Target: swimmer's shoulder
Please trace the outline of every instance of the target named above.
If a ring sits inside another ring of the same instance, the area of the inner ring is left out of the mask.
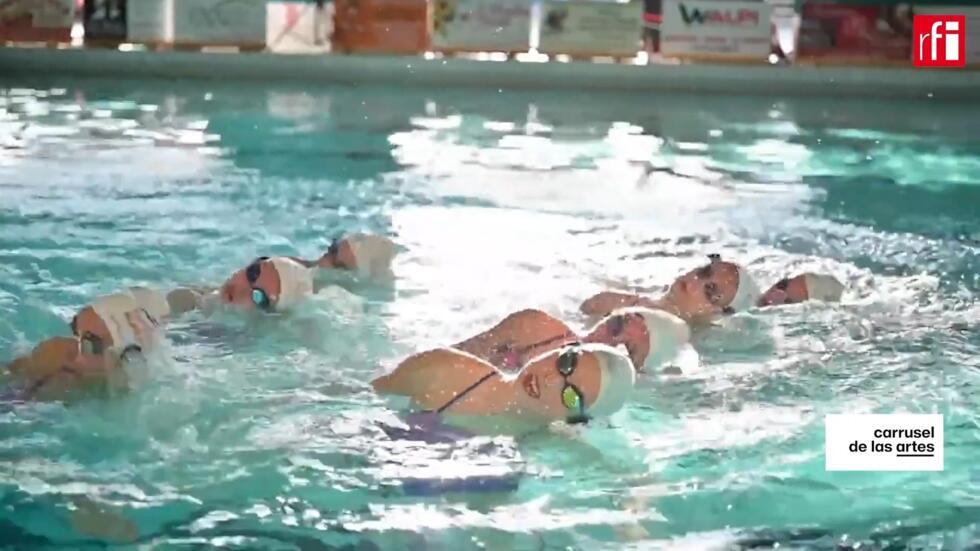
[[[487,362],[469,353],[453,348],[438,348],[411,355],[403,361],[392,371],[375,379],[371,384],[377,392],[410,395],[414,395],[434,386],[440,386],[447,378],[481,376],[495,369]]]

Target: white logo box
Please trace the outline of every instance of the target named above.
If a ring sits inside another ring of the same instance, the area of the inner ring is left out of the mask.
[[[825,417],[825,468],[829,471],[944,471],[943,426],[943,414],[902,414],[832,414]]]

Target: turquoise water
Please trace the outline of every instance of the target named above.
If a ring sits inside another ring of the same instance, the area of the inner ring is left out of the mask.
[[[324,549],[490,549],[809,548],[968,549],[980,540],[980,326],[980,141],[976,141],[980,105],[707,96],[609,96],[498,91],[299,87],[211,82],[0,81],[0,357],[4,361],[48,336],[67,333],[66,319],[91,298],[126,285],[214,284],[258,254],[291,253],[314,258],[341,231],[370,230],[394,236],[401,246],[396,290],[354,286],[361,304],[316,304],[290,319],[188,318],[170,327],[167,357],[136,368],[139,385],[127,395],[73,405],[29,404],[0,410],[0,547],[101,549],[101,543],[72,529],[71,505],[83,497],[136,524],[141,548]],[[581,327],[578,302],[602,288],[631,286],[655,291],[714,251],[745,264],[765,283],[802,270],[830,271],[849,284],[843,304],[797,306],[742,315],[696,336],[699,364],[679,376],[644,376],[629,406],[610,421],[573,432],[556,428],[529,435],[431,445],[389,438],[381,427],[398,422],[399,412],[370,392],[369,379],[412,351],[462,340],[521,307],[541,307]],[[945,413],[944,473],[833,473],[823,468],[823,415],[876,411]],[[494,475],[517,484],[510,492],[413,495],[404,486],[446,475]]]

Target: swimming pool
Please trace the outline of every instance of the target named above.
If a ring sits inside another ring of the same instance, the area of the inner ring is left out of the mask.
[[[205,82],[20,79],[0,82],[0,354],[3,361],[49,335],[67,333],[66,319],[92,297],[129,285],[213,284],[260,253],[316,255],[341,231],[368,230],[393,235],[401,246],[396,289],[359,288],[363,303],[314,308],[286,324],[266,319],[188,319],[170,329],[171,360],[143,369],[137,390],[128,395],[66,407],[50,404],[18,406],[0,411],[0,541],[11,548],[100,546],[73,530],[69,510],[79,495],[115,511],[138,527],[138,543],[158,549],[221,545],[229,548],[548,549],[803,547],[867,546],[965,549],[980,539],[980,380],[977,296],[980,292],[980,106],[706,95],[607,95],[463,89],[334,88]],[[809,304],[742,315],[696,336],[700,365],[679,376],[644,376],[629,407],[610,420],[573,433],[555,429],[521,437],[476,438],[453,446],[390,439],[381,427],[398,422],[398,413],[371,392],[368,379],[412,351],[461,340],[523,307],[540,307],[581,325],[576,306],[589,294],[611,286],[656,289],[715,251],[747,264],[765,284],[805,268],[834,272],[849,285],[842,305]],[[823,415],[895,410],[946,414],[944,473],[827,473],[823,465]],[[414,483],[456,475],[504,478],[517,487],[498,493],[410,491]]]

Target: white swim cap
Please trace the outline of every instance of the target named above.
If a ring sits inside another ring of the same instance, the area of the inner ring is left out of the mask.
[[[744,311],[757,306],[758,301],[762,294],[758,285],[746,268],[742,265],[736,264],[738,271],[738,284],[735,295],[729,306],[733,311],[738,312]]]
[[[603,417],[611,415],[617,411],[626,403],[632,392],[635,382],[635,371],[632,362],[628,356],[616,349],[603,344],[591,343],[580,346],[582,352],[590,352],[596,356],[600,369],[600,384],[598,396],[586,409],[586,413],[591,417]]]
[[[157,324],[142,309],[139,303],[131,292],[126,291],[100,297],[90,304],[95,313],[105,324],[113,341],[113,348],[121,350],[133,345],[143,348],[149,346],[152,336],[144,333],[155,328]]]
[[[353,234],[344,238],[352,250],[356,263],[356,270],[359,275],[373,279],[384,280],[392,279],[394,275],[391,268],[392,261],[397,252],[394,243],[385,237],[371,234]]]
[[[129,290],[140,308],[141,308],[158,323],[168,318],[171,312],[170,305],[166,296],[159,292],[145,287],[132,287]]]
[[[268,260],[273,264],[279,276],[280,282],[280,293],[275,305],[276,310],[287,309],[313,293],[313,278],[311,269],[290,258],[284,257],[272,257]]]
[[[639,314],[643,318],[649,337],[649,351],[644,361],[644,365],[636,368],[644,367],[651,369],[659,366],[675,357],[682,346],[690,341],[690,329],[687,323],[678,317],[665,311],[641,307],[628,307],[614,311],[611,315]]]
[[[818,300],[830,302],[836,302],[840,300],[845,286],[831,274],[804,273],[804,278],[806,285],[809,300]]]

